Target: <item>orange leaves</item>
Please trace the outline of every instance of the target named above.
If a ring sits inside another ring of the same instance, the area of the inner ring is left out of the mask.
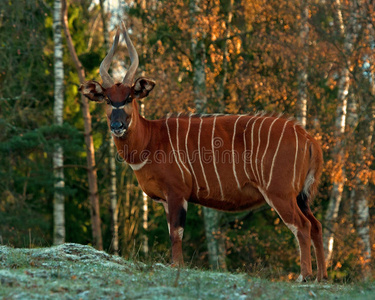
[[[362,266],[369,265],[371,262],[371,257],[368,256],[368,253],[366,253],[368,257],[359,256],[361,257],[359,257],[359,261]]]
[[[345,178],[344,174],[343,173],[344,167],[342,162],[341,161],[337,161],[332,167],[331,176],[332,183],[333,182],[339,183],[344,182]],[[331,163],[332,165],[332,160]]]
[[[337,270],[341,268],[342,266],[343,265],[339,262],[337,262],[334,268],[334,270]]]
[[[242,45],[242,42],[240,38],[236,37],[235,36],[232,40],[232,42],[233,48],[230,47],[229,49],[230,53],[239,54],[240,54]]]
[[[157,49],[159,54],[162,55],[165,53],[165,49],[161,41],[159,41],[161,40],[157,41],[156,46],[157,44]]]
[[[371,180],[372,183],[374,183],[375,177],[375,172],[374,170],[362,169],[357,174],[356,178],[362,182],[362,184],[367,185],[370,180]]]

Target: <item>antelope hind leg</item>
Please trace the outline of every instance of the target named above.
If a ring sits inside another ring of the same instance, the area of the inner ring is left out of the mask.
[[[296,237],[299,245],[300,251],[300,257],[301,273],[297,280],[299,282],[305,281],[312,276],[311,251],[311,224],[310,222],[300,209],[297,204],[295,198],[282,198],[273,194],[267,195],[264,192],[263,194],[270,206],[274,208],[279,215],[283,221]]]

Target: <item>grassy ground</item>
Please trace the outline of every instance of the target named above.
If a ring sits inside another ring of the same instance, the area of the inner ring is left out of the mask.
[[[272,282],[264,279],[248,277],[248,275],[206,271],[185,268],[181,269],[172,268],[156,263],[151,265],[135,262],[130,262],[94,249],[92,247],[75,244],[65,244],[57,247],[34,249],[14,249],[4,246],[0,246],[0,299],[315,299],[375,299],[375,287],[373,283],[351,285],[323,284],[301,284],[286,282]]]

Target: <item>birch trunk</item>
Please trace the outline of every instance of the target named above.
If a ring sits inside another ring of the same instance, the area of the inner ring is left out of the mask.
[[[122,255],[126,257],[133,256],[137,255],[140,248],[136,248],[135,244],[136,240],[139,235],[140,221],[141,218],[139,205],[137,205],[139,198],[139,188],[133,185],[134,175],[128,173],[130,172],[125,172],[124,176],[122,177],[123,183],[121,186],[125,186],[125,192],[123,204],[121,208],[122,214],[122,240],[121,238],[122,246]],[[129,176],[125,176],[126,173]],[[133,204],[133,200],[135,201]]]
[[[371,277],[371,256],[370,225],[369,202],[368,200],[371,196],[368,180],[364,182],[358,175],[356,178],[356,185],[352,192],[352,199],[356,209],[356,217],[355,222],[358,235],[360,240],[361,268],[363,279],[368,281]],[[369,168],[363,158],[365,157],[369,158],[371,155],[371,151],[373,148],[373,137],[375,125],[375,106],[373,102],[370,105],[370,111],[366,115],[366,120],[363,126],[362,134],[358,137],[360,146],[361,142],[365,143],[363,149],[364,149],[364,153],[357,144],[357,157],[360,159],[358,163],[362,166]],[[369,79],[372,84],[371,87],[372,102],[375,99],[375,72],[373,71]],[[370,29],[371,37],[369,42],[371,46],[374,42],[374,37],[375,31],[373,26],[371,23],[367,26]],[[375,62],[373,58],[370,58],[371,65],[374,66]],[[368,12],[364,12],[363,15],[367,15]],[[371,170],[365,170],[368,172]]]
[[[206,92],[206,79],[205,66],[206,54],[204,44],[204,38],[205,34],[199,31],[196,16],[198,14],[200,1],[198,0],[190,0],[190,13],[193,26],[191,45],[193,60],[193,79],[195,103],[197,113],[202,113],[206,112],[207,99]],[[209,261],[211,268],[216,269],[226,269],[225,258],[225,245],[223,239],[220,238],[219,219],[220,221],[220,212],[203,206],[204,219]]]
[[[336,110],[335,135],[336,143],[333,148],[332,153],[335,170],[335,174],[333,180],[333,185],[328,207],[325,217],[325,227],[323,236],[326,262],[326,266],[330,265],[332,257],[333,251],[334,237],[336,229],[339,209],[341,203],[345,180],[344,155],[344,138],[347,107],[347,97],[349,86],[349,73],[346,68],[342,73],[338,85],[339,92],[338,93],[338,106]]]
[[[371,258],[370,223],[369,202],[368,200],[371,195],[367,176],[357,176],[356,179],[355,186],[351,193],[352,201],[354,204],[356,214],[355,215],[355,223],[360,243],[359,247],[360,251],[361,273],[364,280],[369,280],[371,277]],[[361,168],[357,174],[362,170],[368,174],[370,173],[368,162],[372,154],[371,150],[373,149],[373,138],[375,123],[375,106],[373,102],[371,102],[369,112],[358,112],[359,105],[356,106],[354,111],[356,115],[351,119],[355,120],[359,120],[359,114],[365,115],[365,119],[359,128],[359,135],[355,134],[356,139],[355,143],[356,149],[356,162]],[[373,100],[375,96],[375,73],[371,72],[369,80],[371,83],[371,88],[370,92]],[[374,42],[374,29],[371,23],[368,27],[370,29],[371,37],[369,42],[371,46]],[[375,61],[371,58],[370,59],[371,66],[375,65]],[[367,15],[367,11],[363,11],[363,15]]]
[[[374,131],[374,124],[375,122],[373,110],[371,109],[369,114],[367,114],[365,120],[360,120],[359,101],[355,102],[354,98],[348,109],[348,125],[352,128],[358,128],[353,134],[352,143],[356,154],[351,156],[352,165],[356,165],[358,169],[354,172],[358,175],[354,180],[354,184],[350,194],[351,200],[351,206],[354,212],[353,216],[360,242],[359,248],[360,256],[361,271],[363,279],[366,280],[370,278],[371,274],[370,264],[371,262],[371,248],[369,222],[369,213],[368,198],[370,194],[369,191],[368,179],[366,175],[369,173],[368,164],[366,161],[371,155],[372,136]]]
[[[230,26],[232,21],[233,15],[233,4],[234,0],[230,0],[227,2],[223,2],[224,10],[227,14],[227,19],[223,22],[225,22],[225,34],[224,36],[225,40],[223,44],[222,51],[223,55],[222,72],[221,84],[219,84],[218,91],[217,95],[219,103],[219,113],[224,113],[226,105],[225,100],[225,87],[227,82],[228,74],[228,63],[229,55],[228,46],[228,42],[230,35]]]
[[[369,224],[370,220],[369,211],[368,199],[370,195],[369,190],[368,184],[357,178],[356,188],[352,190],[352,194],[353,200],[355,204],[356,210],[356,216],[355,223],[357,231],[360,241],[360,255],[361,271],[363,279],[367,280],[371,278],[371,252],[370,231]]]
[[[114,255],[119,255],[119,243],[118,222],[119,206],[117,197],[116,174],[116,155],[115,144],[111,135],[109,138],[109,160],[110,182],[110,186],[109,190],[110,202],[111,221],[112,243],[112,250]]]
[[[148,243],[148,238],[147,234],[148,230],[148,197],[146,193],[142,191],[142,200],[143,204],[142,209],[143,213],[142,214],[142,226],[143,230],[142,237],[142,251],[147,258],[149,250]],[[141,114],[144,118],[145,114],[145,107],[143,101],[141,104]]]
[[[54,45],[54,124],[62,126],[63,122],[64,92],[64,71],[63,60],[62,29],[61,18],[62,20],[62,5],[60,0],[54,0],[53,21]],[[62,189],[65,187],[63,165],[63,147],[58,143],[56,143],[54,148],[53,159],[54,179],[55,177],[54,190],[54,200],[53,204],[54,216],[54,226],[53,243],[57,245],[65,243],[65,222],[64,195]]]
[[[336,142],[333,148],[332,153],[333,161],[335,172],[333,179],[333,186],[327,211],[325,217],[325,227],[323,235],[326,261],[327,267],[331,263],[333,251],[334,239],[337,223],[339,209],[342,199],[345,180],[345,146],[345,130],[347,111],[347,105],[350,80],[350,75],[349,68],[351,64],[350,58],[359,28],[356,19],[357,7],[350,7],[350,18],[347,28],[343,21],[341,2],[336,0],[337,17],[340,33],[344,40],[344,57],[347,58],[343,62],[342,70],[338,82],[338,105],[336,111],[335,131],[334,135]],[[357,5],[352,2],[351,6]]]
[[[95,162],[95,153],[92,135],[91,114],[90,115],[88,100],[81,94],[81,105],[84,123],[84,138],[86,146],[88,178],[89,192],[89,196],[91,207],[90,211],[92,227],[93,241],[94,246],[99,250],[103,250],[103,246],[101,228],[100,211],[97,182],[97,174]],[[79,60],[75,50],[68,26],[68,16],[66,0],[62,0],[63,6],[63,25],[69,51],[77,71],[79,79],[82,84],[85,80],[85,73],[81,63]]]
[[[302,0],[301,3],[301,14],[300,12],[301,19],[299,41],[299,48],[301,51],[301,55],[298,68],[298,84],[299,86],[297,102],[297,119],[302,126],[306,128],[307,116],[307,84],[308,76],[307,72],[308,64],[308,51],[307,47],[309,30],[308,21],[309,10],[307,0]]]

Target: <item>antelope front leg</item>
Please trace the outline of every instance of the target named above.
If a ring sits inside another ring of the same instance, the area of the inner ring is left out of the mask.
[[[186,220],[187,206],[187,201],[183,199],[173,198],[168,198],[167,202],[164,206],[167,216],[169,231],[172,247],[172,265],[175,266],[177,265],[182,266],[184,265],[182,249],[182,241],[185,224]]]

